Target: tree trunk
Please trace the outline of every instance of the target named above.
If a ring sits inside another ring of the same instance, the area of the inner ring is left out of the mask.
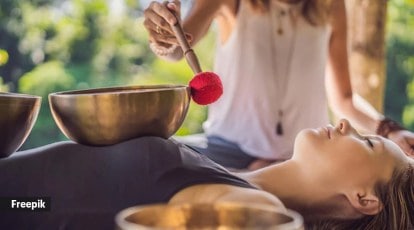
[[[383,112],[383,102],[386,76],[385,75],[385,31],[387,0],[346,0],[347,5],[348,25],[348,34],[350,49],[349,58],[351,78],[353,90],[369,102],[379,111]]]

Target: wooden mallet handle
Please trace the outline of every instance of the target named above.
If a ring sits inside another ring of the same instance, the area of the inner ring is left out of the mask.
[[[198,59],[196,55],[187,40],[184,33],[183,29],[177,16],[174,14],[177,20],[176,24],[172,26],[172,29],[174,33],[175,34],[179,44],[182,48],[185,57],[187,62],[194,73],[195,74],[202,72]]]

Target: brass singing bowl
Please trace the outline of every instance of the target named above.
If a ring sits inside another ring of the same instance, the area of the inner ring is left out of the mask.
[[[153,85],[151,86],[132,86],[105,88],[101,88],[53,93],[49,94],[49,103],[54,120],[62,132],[70,139],[78,143],[95,146],[111,145],[142,136],[156,136],[168,138],[176,132],[184,120],[188,110],[190,99],[190,91],[188,86],[174,85]]]
[[[304,230],[303,219],[301,215],[291,210],[278,210],[272,206],[237,203],[221,202],[223,203],[207,204],[200,203],[196,204],[185,204],[179,205],[161,204],[138,206],[126,209],[118,213],[115,218],[116,225],[119,230],[137,230],[160,229],[205,229],[219,229],[223,230],[238,229],[256,229],[289,230]]]
[[[41,105],[41,98],[42,97],[15,93],[4,93],[0,92],[0,158],[8,157],[17,150],[18,150],[27,138],[31,131],[36,121]]]

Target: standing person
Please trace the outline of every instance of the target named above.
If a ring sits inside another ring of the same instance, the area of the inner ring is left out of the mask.
[[[224,91],[222,97],[208,107],[208,119],[203,125],[208,145],[199,149],[215,161],[227,167],[241,169],[246,168],[255,169],[274,162],[283,161],[291,157],[294,138],[301,129],[311,127],[318,127],[329,122],[328,103],[335,114],[351,120],[359,130],[369,133],[377,133],[394,141],[409,155],[413,155],[414,134],[405,130],[396,123],[380,114],[352,91],[348,67],[347,44],[347,31],[345,4],[343,0],[195,0],[188,14],[182,23],[188,39],[194,44],[201,40],[211,26],[213,21],[217,22],[218,30],[214,70],[222,79]],[[184,57],[169,26],[177,22],[171,11],[180,16],[180,1],[161,2],[152,2],[146,10],[144,24],[149,33],[150,48],[160,57],[170,60],[178,60]]]

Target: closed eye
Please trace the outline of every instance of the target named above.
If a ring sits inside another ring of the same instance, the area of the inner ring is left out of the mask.
[[[372,142],[369,138],[365,137],[365,141],[367,141],[367,143],[372,149],[374,146]]]

